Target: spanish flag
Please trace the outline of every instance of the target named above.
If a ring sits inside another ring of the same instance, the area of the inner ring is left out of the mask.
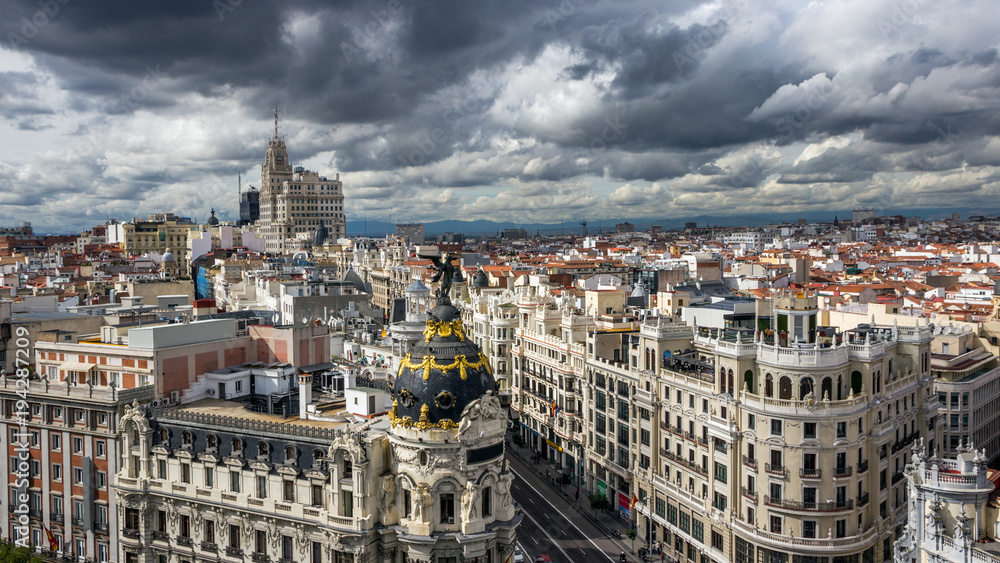
[[[636,495],[633,495],[630,505],[629,509],[632,510],[635,506],[639,499]]]
[[[43,529],[46,533],[47,541],[49,542],[50,552],[55,552],[59,550],[59,542],[47,527],[43,523]]]

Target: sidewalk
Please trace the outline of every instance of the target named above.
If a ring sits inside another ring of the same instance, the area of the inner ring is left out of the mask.
[[[576,485],[556,485],[550,477],[558,472],[544,460],[536,464],[530,461],[531,452],[528,448],[508,442],[507,451],[512,464],[517,471],[533,474],[553,495],[547,495],[558,506],[564,506],[587,520],[601,534],[593,540],[603,540],[602,548],[611,555],[625,551],[629,562],[641,562],[632,549],[632,541],[626,538],[625,532],[630,526],[629,522],[608,512],[596,512],[590,507],[589,498],[581,490],[579,499],[575,499]],[[617,529],[621,535],[621,540],[616,539],[611,533],[611,529]],[[635,550],[645,546],[638,538],[635,542]],[[658,557],[650,557],[649,561],[660,561]],[[546,476],[545,470],[549,470],[549,477]]]

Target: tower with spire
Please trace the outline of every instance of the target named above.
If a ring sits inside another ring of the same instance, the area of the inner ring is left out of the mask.
[[[338,174],[331,179],[299,166],[293,167],[289,158],[284,136],[279,134],[278,123],[278,111],[275,107],[273,137],[269,140],[261,170],[261,184],[259,200],[260,217],[259,222],[261,235],[265,240],[267,253],[285,254],[290,239],[314,237],[317,230],[325,225],[330,239],[334,240],[346,236],[346,217],[344,211],[343,187]]]

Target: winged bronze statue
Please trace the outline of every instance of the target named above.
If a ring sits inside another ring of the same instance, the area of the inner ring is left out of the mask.
[[[450,304],[450,291],[457,267],[453,262],[458,260],[458,256],[447,253],[442,257],[434,255],[419,255],[417,257],[432,261],[432,267],[436,272],[430,281],[433,283],[440,281],[440,284],[435,293],[438,304]]]

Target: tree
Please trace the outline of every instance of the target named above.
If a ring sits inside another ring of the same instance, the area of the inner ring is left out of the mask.
[[[44,563],[43,559],[33,554],[32,549],[25,547],[19,547],[8,541],[4,540],[0,545],[0,560],[9,563]]]
[[[626,537],[631,540],[632,548],[633,553],[634,551],[634,542],[637,536],[637,531],[633,528],[629,528],[626,532]]]
[[[595,493],[590,496],[589,499],[591,507],[595,510],[595,517],[598,510],[606,510],[610,505],[610,504],[605,494],[599,493]]]
[[[518,446],[522,446],[524,442],[523,436],[518,432],[519,433],[514,433],[512,439],[514,443]]]

